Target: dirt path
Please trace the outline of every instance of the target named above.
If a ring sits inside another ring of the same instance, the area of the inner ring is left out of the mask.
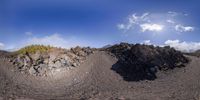
[[[11,98],[16,99],[35,99],[39,100],[50,99],[83,99],[94,99],[98,100],[113,99],[120,99],[143,100],[200,100],[200,58],[190,57],[192,59],[191,63],[184,68],[179,68],[166,72],[161,72],[157,74],[158,79],[151,81],[130,82],[124,81],[122,77],[118,74],[111,70],[112,65],[116,63],[117,59],[114,58],[104,52],[96,52],[88,57],[86,61],[78,68],[74,68],[68,71],[62,71],[54,73],[51,77],[42,77],[40,78],[23,74],[17,72],[13,72],[11,65],[1,58],[0,69],[0,99],[7,99]]]

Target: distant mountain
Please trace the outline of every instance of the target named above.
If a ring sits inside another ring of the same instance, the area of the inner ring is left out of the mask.
[[[6,51],[0,50],[0,57],[4,56],[9,52]]]
[[[104,49],[114,46],[109,44],[108,44],[108,45],[103,46],[102,48],[106,48]]]
[[[200,50],[197,50],[197,51],[190,53],[185,53],[188,55],[199,57],[200,57]]]

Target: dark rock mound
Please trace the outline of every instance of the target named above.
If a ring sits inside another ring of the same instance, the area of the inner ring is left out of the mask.
[[[186,62],[187,64],[188,60],[181,52],[177,51],[173,48],[168,47],[170,46],[162,47],[155,47],[151,45],[130,44],[126,43],[122,43],[118,45],[115,45],[106,49],[106,50],[110,52],[119,59],[117,63],[113,65],[112,70],[116,71],[118,73],[122,76],[123,76],[124,80],[131,81],[137,81],[146,79],[150,80],[154,80],[156,77],[156,72],[159,71],[165,71],[176,68],[177,67],[183,67]]]

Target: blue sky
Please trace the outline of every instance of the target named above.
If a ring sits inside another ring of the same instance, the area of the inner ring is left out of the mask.
[[[47,44],[69,48],[69,47],[78,45],[83,46],[101,47],[107,44],[113,44],[121,42],[154,44],[157,45],[169,45],[181,50],[184,50],[189,47],[193,50],[200,49],[200,36],[199,31],[200,23],[200,1],[198,0],[0,0],[0,49],[4,49],[7,50],[20,48],[27,45],[34,44]]]

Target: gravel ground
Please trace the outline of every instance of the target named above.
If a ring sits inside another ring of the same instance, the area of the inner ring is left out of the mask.
[[[166,72],[161,72],[157,73],[158,78],[152,81],[144,80],[145,81],[130,82],[124,81],[121,76],[111,69],[113,65],[117,62],[117,59],[102,51],[98,51],[93,54],[91,54],[81,66],[74,68],[70,70],[57,72],[48,77],[37,77],[28,75],[13,71],[13,65],[9,64],[7,60],[2,57],[0,59],[0,100],[10,100],[8,99],[15,100],[48,100],[52,99],[65,100],[79,99],[84,100],[143,100],[200,100],[200,59],[196,57],[188,56],[191,60],[191,61],[186,67],[182,68],[175,68],[174,70],[170,70]]]

